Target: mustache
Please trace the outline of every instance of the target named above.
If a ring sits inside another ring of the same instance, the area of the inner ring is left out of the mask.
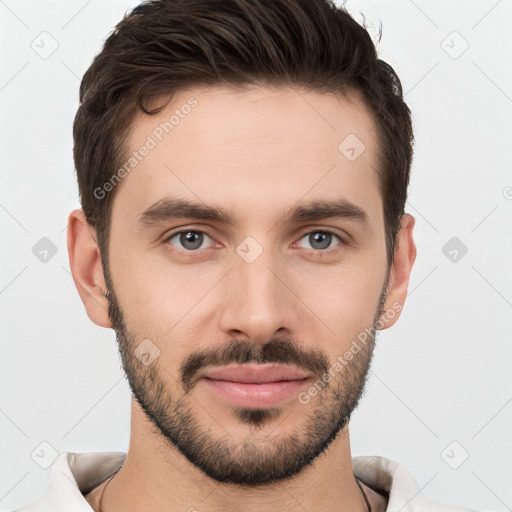
[[[241,340],[232,340],[224,345],[200,350],[192,353],[185,360],[180,367],[181,379],[185,392],[191,391],[198,371],[209,366],[226,366],[232,364],[243,364],[254,363],[261,364],[274,363],[286,365],[291,365],[320,377],[329,370],[329,362],[327,356],[317,348],[311,348],[305,349],[300,342],[290,339],[275,338],[264,344],[256,344]]]

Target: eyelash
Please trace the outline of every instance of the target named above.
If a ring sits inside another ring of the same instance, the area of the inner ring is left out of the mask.
[[[346,245],[346,241],[338,234],[328,229],[316,229],[303,233],[299,239],[300,242],[305,236],[310,235],[314,233],[322,233],[331,235],[338,238],[340,241],[340,243],[332,247],[325,249],[321,250],[309,249],[305,249],[309,252],[313,252],[320,256],[324,254],[329,254],[334,251],[339,250],[339,245]],[[180,230],[172,233],[166,237],[163,241],[164,243],[168,243],[170,240],[178,235],[191,232],[204,234],[213,240],[213,238],[206,232],[201,230],[195,229],[188,229],[184,230]],[[193,254],[198,253],[202,249],[188,250],[177,249],[180,253]]]

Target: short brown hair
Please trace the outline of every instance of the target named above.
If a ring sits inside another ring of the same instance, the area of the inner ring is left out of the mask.
[[[169,102],[176,92],[197,85],[222,85],[238,87],[253,84],[276,86],[292,86],[320,92],[345,93],[350,90],[358,91],[372,112],[377,127],[379,154],[379,183],[383,199],[388,266],[393,262],[395,242],[406,203],[413,149],[413,132],[410,112],[403,99],[399,80],[390,66],[378,58],[376,49],[366,29],[357,23],[343,7],[338,7],[330,0],[150,0],[138,5],[118,23],[84,75],[80,87],[80,104],[73,124],[74,158],[82,207],[89,223],[96,229],[103,265],[107,265],[111,212],[115,189],[100,199],[95,192],[113,176],[125,160],[127,140],[133,120],[139,111],[149,115],[159,113],[168,103],[151,109],[154,100],[165,97]]]

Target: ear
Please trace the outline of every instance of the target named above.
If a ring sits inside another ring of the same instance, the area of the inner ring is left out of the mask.
[[[100,253],[96,240],[96,231],[87,221],[84,212],[80,209],[71,211],[68,219],[67,242],[70,266],[74,282],[89,317],[97,325],[108,328],[112,327],[108,312],[108,301],[104,295],[107,291],[102,268]]]
[[[409,214],[404,214],[401,220],[401,227],[397,237],[394,254],[394,259],[390,271],[390,275],[387,290],[387,296],[384,304],[384,308],[379,321],[379,329],[386,329],[394,325],[400,316],[407,294],[410,274],[415,260],[417,252],[413,237],[413,230],[415,223],[415,218]]]

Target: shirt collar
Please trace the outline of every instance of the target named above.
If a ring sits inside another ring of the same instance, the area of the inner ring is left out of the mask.
[[[47,486],[45,492],[38,500],[27,506],[20,509],[19,512],[67,512],[71,509],[75,512],[90,512],[93,510],[83,496],[115,472],[122,464],[126,457],[126,453],[120,452],[98,452],[82,453],[64,452],[53,462]]]

